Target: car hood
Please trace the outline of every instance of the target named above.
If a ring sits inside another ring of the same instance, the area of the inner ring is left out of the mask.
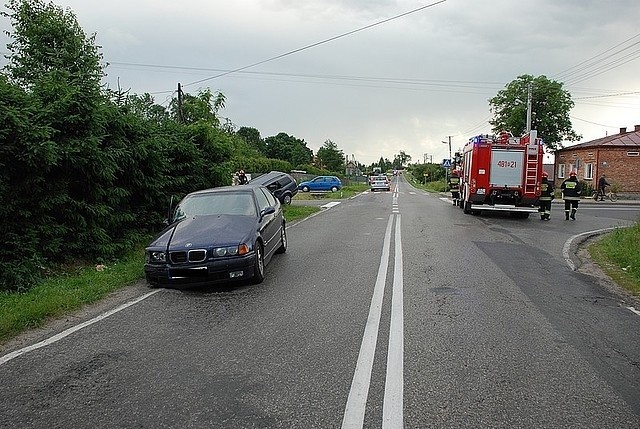
[[[152,241],[150,247],[168,247],[172,249],[178,249],[187,248],[187,243],[191,243],[189,248],[203,248],[238,244],[244,242],[248,243],[257,229],[257,219],[252,216],[245,216],[214,215],[210,216],[202,216],[188,217],[177,223],[171,225]]]

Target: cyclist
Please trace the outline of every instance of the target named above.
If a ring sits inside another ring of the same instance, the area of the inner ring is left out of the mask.
[[[602,174],[598,182],[598,190],[597,188],[596,202],[600,197],[600,201],[604,201],[604,197],[606,192],[606,187],[610,185],[606,179],[606,178],[605,174]]]

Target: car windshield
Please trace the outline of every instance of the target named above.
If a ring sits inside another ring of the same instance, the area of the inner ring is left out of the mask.
[[[180,220],[186,217],[195,216],[224,215],[236,215],[257,216],[252,194],[248,193],[233,193],[225,192],[223,193],[209,193],[194,195],[187,198],[182,201],[175,210],[174,221]]]

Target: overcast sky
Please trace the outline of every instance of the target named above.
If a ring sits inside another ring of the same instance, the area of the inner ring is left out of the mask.
[[[207,87],[225,94],[228,103],[221,113],[236,125],[258,128],[263,138],[283,132],[305,140],[314,153],[329,138],[345,153],[367,166],[383,157],[391,159],[402,150],[421,163],[426,155],[436,163],[448,157],[448,135],[454,151],[474,135],[490,132],[488,99],[521,74],[542,75],[564,82],[576,104],[571,113],[574,128],[586,142],[640,123],[640,6],[637,0],[446,0],[425,8],[430,2],[411,0],[58,0],[54,3],[73,10],[86,34],[94,34],[108,65],[105,83],[137,93],[151,92],[158,104],[166,104],[180,82],[190,94]],[[6,37],[2,35],[2,51],[6,53]],[[215,76],[245,67],[243,71]]]

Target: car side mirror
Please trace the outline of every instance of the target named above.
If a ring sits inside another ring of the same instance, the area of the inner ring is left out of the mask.
[[[260,218],[261,220],[267,215],[272,214],[276,212],[276,208],[271,206],[262,210],[260,214]]]

